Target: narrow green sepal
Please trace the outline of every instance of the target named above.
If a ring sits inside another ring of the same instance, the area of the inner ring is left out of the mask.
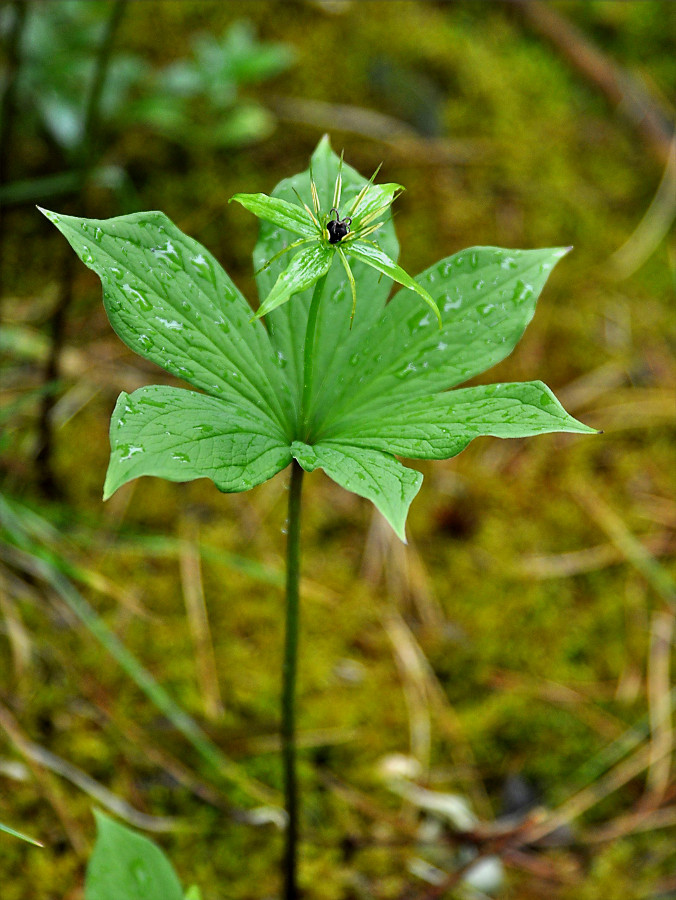
[[[436,316],[440,330],[442,327],[441,314],[437,305],[426,289],[415,280],[402,268],[392,260],[375,243],[359,240],[344,244],[345,252],[388,276],[398,283],[418,294],[430,307]]]
[[[259,318],[285,303],[294,295],[299,293],[316,283],[319,279],[328,272],[334,257],[334,252],[322,244],[318,243],[298,252],[278,277],[272,289],[257,312],[255,318]]]
[[[236,201],[259,218],[305,237],[316,237],[316,230],[306,211],[297,205],[276,197],[272,197],[262,193],[236,193],[228,202]]]

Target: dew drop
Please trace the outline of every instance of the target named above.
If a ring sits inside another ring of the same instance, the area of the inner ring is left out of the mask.
[[[462,303],[462,296],[458,295],[454,300],[449,294],[445,294],[444,299],[443,311],[447,312],[453,309],[456,309],[460,307]]]
[[[152,309],[152,305],[144,295],[140,293],[137,289],[133,288],[128,284],[124,283],[121,288],[127,296],[134,300],[141,309],[145,311],[148,311]]]
[[[167,329],[172,330],[183,330],[183,324],[177,321],[173,320],[168,320],[161,317],[156,317],[157,321],[164,325]]]
[[[127,454],[120,457],[120,461],[125,461],[129,459],[133,456],[144,452],[144,448],[137,446],[126,445],[123,447],[121,447],[121,451],[125,452]]]

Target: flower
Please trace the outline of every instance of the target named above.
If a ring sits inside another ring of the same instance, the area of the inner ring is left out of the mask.
[[[261,317],[286,302],[294,295],[312,286],[327,274],[337,255],[345,270],[352,294],[351,325],[355,314],[357,298],[355,281],[349,262],[349,257],[362,262],[416,293],[432,308],[441,328],[441,317],[437,305],[428,292],[389,257],[378,244],[366,238],[381,228],[385,220],[378,221],[404,189],[401,185],[394,183],[374,185],[380,166],[354,199],[342,218],[340,214],[343,157],[341,153],[334,189],[332,207],[326,212],[322,212],[316,184],[311,172],[310,185],[313,211],[294,188],[300,206],[279,198],[260,193],[249,194],[237,193],[232,198],[258,217],[301,236],[266,262],[260,272],[281,256],[293,250],[298,250],[287,267],[280,273],[270,292],[257,311],[256,317]]]

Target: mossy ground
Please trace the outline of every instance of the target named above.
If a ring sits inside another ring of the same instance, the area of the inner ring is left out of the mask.
[[[414,272],[472,243],[517,246],[575,245],[544,290],[536,317],[515,353],[486,377],[491,381],[541,378],[560,394],[570,411],[605,433],[597,437],[545,436],[518,443],[482,438],[454,461],[420,465],[426,479],[409,519],[409,574],[396,547],[382,568],[373,562],[379,532],[370,508],[317,474],[306,479],[303,542],[303,623],[299,689],[304,827],[301,873],[308,898],[400,897],[411,878],[405,866],[413,850],[396,839],[414,828],[416,815],[383,787],[378,764],[387,753],[411,753],[410,673],[403,676],[386,623],[400,615],[442,689],[443,705],[414,705],[413,716],[430,721],[430,787],[468,793],[486,815],[499,815],[501,787],[517,774],[536,787],[541,804],[552,805],[573,794],[599,752],[645,714],[650,618],[662,603],[619,552],[565,577],[540,577],[537,559],[610,543],[593,512],[596,495],[639,537],[665,537],[674,526],[674,247],[667,240],[629,280],[616,280],[609,259],[640,221],[662,174],[641,138],[504,3],[354,2],[332,16],[310,3],[234,2],[150,2],[129,5],[118,43],[159,63],[186,53],[195,30],[218,32],[238,17],[253,19],[262,39],[284,40],[296,48],[297,62],[286,74],[248,94],[268,103],[281,95],[370,108],[406,121],[420,132],[449,141],[451,160],[441,164],[411,144],[405,151],[351,132],[331,129],[333,145],[364,173],[383,161],[383,178],[406,185],[396,217],[404,268]],[[54,522],[64,538],[59,551],[127,593],[143,614],[104,591],[81,590],[155,677],[198,719],[204,715],[176,555],[144,552],[138,534],[191,535],[230,556],[204,555],[202,573],[225,713],[205,727],[250,776],[279,789],[281,771],[275,750],[283,618],[282,590],[233,566],[232,557],[255,561],[280,576],[283,568],[286,474],[246,495],[220,495],[207,483],[176,485],[149,479],[125,487],[105,508],[101,502],[109,413],[130,372],[154,382],[157,373],[125,352],[105,322],[97,280],[79,267],[67,342],[95,364],[102,349],[122,370],[57,432],[55,471],[64,497],[56,504],[40,499],[31,465],[33,407],[25,407],[13,424],[4,457],[5,488]],[[196,798],[148,757],[148,747],[170,752],[217,787],[222,801],[247,804],[247,797],[219,782],[50,593],[30,584],[18,608],[32,648],[30,665],[14,675],[9,641],[0,636],[4,702],[10,705],[26,736],[73,763],[144,812],[179,816],[186,829],[160,837],[185,884],[200,883],[205,900],[275,897],[281,838],[274,826],[252,827]],[[144,209],[159,208],[210,248],[249,297],[254,295],[250,256],[257,234],[254,219],[226,202],[237,191],[269,190],[280,178],[302,169],[321,132],[312,124],[281,121],[271,139],[241,151],[185,150],[136,131],[112,136],[106,159],[125,162],[139,186]],[[547,851],[557,882],[513,865],[500,896],[588,900],[656,896],[657,885],[674,874],[673,828],[599,845],[585,844]],[[43,839],[44,851],[0,837],[2,900],[80,899],[83,867],[49,798],[32,780],[16,782],[3,775],[0,820]],[[676,28],[674,4],[650,2],[555,3],[622,65],[668,95],[676,88],[676,59],[664,36]],[[44,321],[56,290],[63,241],[29,211],[14,214],[6,242],[5,307],[9,320],[32,325]],[[598,825],[633,807],[644,789],[643,774],[587,813],[579,825]],[[86,843],[94,838],[89,798],[55,776],[52,785]],[[100,217],[118,212],[101,191],[87,201]]]

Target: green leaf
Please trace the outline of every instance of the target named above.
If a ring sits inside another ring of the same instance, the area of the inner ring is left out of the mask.
[[[322,382],[329,383],[340,377],[348,365],[347,338],[364,330],[382,314],[392,283],[369,266],[356,262],[353,269],[359,292],[354,326],[350,332],[352,296],[345,272],[341,266],[332,266],[327,278],[323,299],[319,311],[314,352],[314,370],[317,389]],[[304,343],[307,312],[313,291],[309,289],[266,317],[271,340],[290,384],[298,412],[303,385]],[[332,151],[328,138],[324,136],[313,154],[311,164],[323,212],[328,212],[333,204],[334,188],[341,159]],[[255,269],[259,268],[287,245],[289,236],[273,225],[263,221],[254,254]],[[271,193],[292,203],[296,201],[294,187],[312,209],[309,169],[279,183]],[[353,168],[343,162],[342,174],[343,184],[341,207],[346,210],[367,181]],[[285,265],[284,257],[257,275],[258,290],[262,301],[266,298]],[[393,225],[390,220],[377,233],[378,243],[393,260],[398,258],[398,246]]]
[[[405,543],[405,521],[410,504],[420,488],[423,477],[419,471],[402,466],[391,454],[372,449],[354,447],[348,442],[333,440],[310,445],[295,441],[290,450],[304,470],[310,472],[317,468],[323,469],[329,477],[342,487],[372,501],[392,527],[400,539]]]
[[[322,436],[321,441],[338,439],[356,446],[382,450],[409,458],[447,459],[462,451],[476,436],[489,435],[504,438],[519,438],[554,432],[596,433],[593,429],[576,420],[565,411],[550,389],[540,381],[496,384],[467,388],[396,403],[376,414],[355,414],[344,418],[339,426]]]
[[[98,835],[94,850],[87,867],[85,886],[85,900],[176,900],[183,900],[183,891],[178,878],[169,860],[156,844],[140,834],[119,824],[99,811],[95,811]]]
[[[230,402],[246,402],[268,411],[284,429],[292,418],[292,401],[263,324],[250,322],[253,311],[214,257],[201,245],[185,235],[161,212],[145,212],[104,220],[78,218],[42,211],[64,235],[85,264],[100,276],[103,286],[105,307],[114,330],[131,349],[196,387]]]
[[[417,293],[430,307],[434,313],[440,326],[442,321],[440,312],[435,302],[427,291],[415,280],[391,259],[377,246],[373,242],[355,241],[346,244],[344,250],[352,257],[366,263],[405,287]]]
[[[348,336],[345,349],[351,366],[341,377],[326,381],[315,402],[324,415],[317,423],[315,434],[322,433],[356,410],[378,414],[378,409],[391,402],[429,395],[455,386],[483,372],[509,355],[533,316],[537,299],[553,266],[567,251],[561,248],[523,251],[486,247],[468,249],[437,263],[415,279],[428,290],[437,303],[442,316],[441,333],[431,314],[411,304],[409,292],[399,291],[387,306],[380,319],[369,331]]]
[[[202,900],[202,894],[200,888],[196,885],[192,885],[186,892],[184,900]]]
[[[289,265],[278,277],[269,294],[255,315],[261,317],[285,303],[294,295],[315,284],[329,269],[334,258],[334,251],[318,242],[311,246],[299,251],[292,259]]]
[[[289,440],[269,416],[252,405],[235,404],[191,391],[165,386],[147,386],[131,394],[121,393],[113,413],[110,428],[111,456],[104,488],[104,499],[110,497],[120,486],[137,477],[151,475],[178,482],[209,477],[221,491],[233,492],[246,490],[268,479],[291,463]]]
[[[261,193],[248,194],[238,193],[231,198],[229,202],[236,201],[259,218],[285,229],[306,237],[319,238],[317,230],[310,219],[306,211],[296,203],[289,202],[283,199]]]

